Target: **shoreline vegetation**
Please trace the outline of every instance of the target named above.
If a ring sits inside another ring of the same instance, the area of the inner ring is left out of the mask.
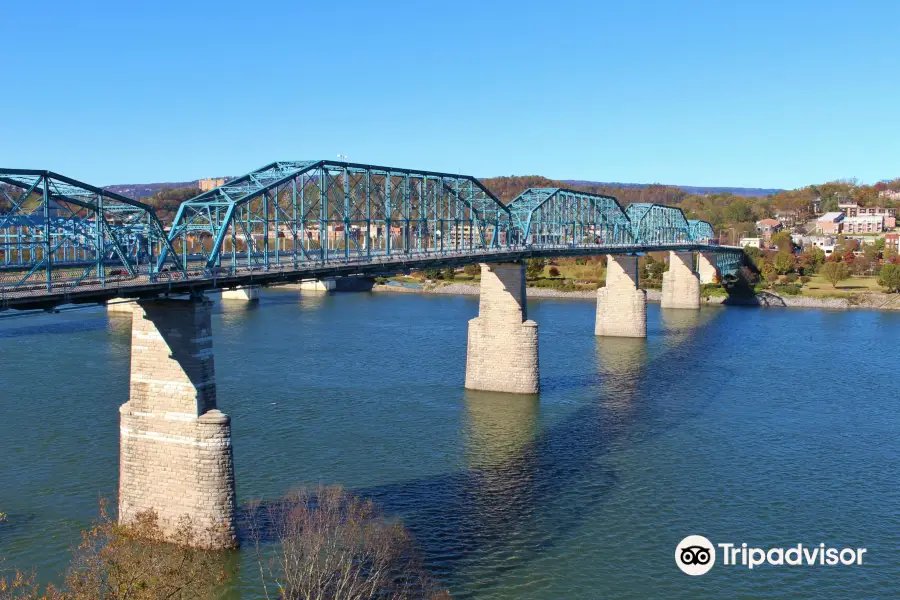
[[[701,303],[710,306],[750,306],[800,308],[822,308],[838,310],[866,309],[871,310],[900,310],[900,294],[888,294],[865,288],[861,291],[855,286],[832,293],[815,294],[805,295],[785,295],[761,290],[754,296],[739,297],[729,296],[723,287],[705,286],[701,293]],[[478,280],[450,281],[431,281],[419,282],[409,276],[377,283],[373,288],[372,292],[472,296],[477,296],[480,292]],[[566,298],[576,300],[597,300],[597,289],[563,289],[533,286],[529,281],[527,292],[529,298]],[[662,294],[659,289],[647,288],[647,302],[659,302]]]
[[[771,261],[758,250],[746,253],[744,266],[733,278],[700,286],[701,302],[706,305],[775,306],[792,308],[900,310],[900,282],[894,280],[894,271],[900,271],[900,265],[894,264],[893,258],[879,269],[862,269],[864,259],[857,257],[856,272],[843,272],[840,277],[829,276],[829,267],[846,264],[827,260],[820,248],[797,256],[780,257],[781,269],[769,269]],[[528,296],[593,300],[606,280],[606,259],[602,256],[577,258],[566,258],[549,261],[545,259],[529,259],[525,261],[525,276]],[[462,295],[479,295],[480,271],[478,265],[469,265],[461,269],[448,268],[416,271],[388,278],[377,278],[372,291]],[[638,260],[639,283],[647,293],[647,301],[660,302],[663,275],[668,266],[665,253],[649,253]],[[757,268],[757,263],[763,263],[763,269]],[[871,261],[864,264],[874,264],[874,253]],[[854,262],[847,256],[846,263]]]
[[[842,310],[860,309],[879,310],[900,310],[900,294],[890,294],[874,292],[851,293],[842,297],[826,296],[792,296],[763,292],[753,297],[741,298],[718,294],[703,295],[701,300],[704,305],[781,307],[794,308],[818,308]],[[479,284],[475,282],[431,282],[433,283],[377,284],[373,287],[373,292],[434,294],[435,295],[462,295],[477,296],[480,292]],[[592,290],[566,290],[528,286],[527,296],[537,298],[563,298],[596,301],[597,293]],[[660,289],[647,289],[647,301],[659,303],[661,295]]]

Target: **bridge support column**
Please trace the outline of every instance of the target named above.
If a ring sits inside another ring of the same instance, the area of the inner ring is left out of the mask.
[[[211,327],[211,301],[202,298],[185,300],[149,300],[136,303],[133,313],[130,400],[121,407],[119,513],[120,524],[131,523],[142,512],[155,511],[163,534],[173,538],[181,519],[189,517],[199,537],[195,541],[198,546],[213,548],[235,547],[237,543],[235,519],[236,507],[230,418],[216,409],[216,390]]]
[[[693,268],[693,252],[681,252],[669,251],[669,269],[663,273],[662,283],[661,308],[672,308],[700,310],[700,280]]]
[[[604,336],[643,338],[647,338],[647,296],[646,291],[638,288],[638,256],[625,256],[607,255],[606,286],[598,289],[596,314],[595,335]]]
[[[697,270],[701,284],[706,284],[717,283],[720,279],[715,252],[700,251],[697,257]]]
[[[222,300],[241,300],[253,302],[259,300],[260,286],[245,286],[232,289],[227,289],[222,291]]]
[[[332,277],[333,278],[317,279],[311,279],[301,280],[299,286],[301,290],[308,291],[321,291],[328,292],[336,290],[337,284],[336,279]]]
[[[537,394],[539,389],[538,342],[538,324],[527,319],[524,263],[495,263],[481,265],[481,276],[479,316],[469,321],[466,372],[466,389],[528,394]]]

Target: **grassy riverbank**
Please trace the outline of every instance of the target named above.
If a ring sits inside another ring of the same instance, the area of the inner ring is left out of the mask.
[[[701,291],[702,302],[709,305],[733,304],[788,307],[795,308],[856,309],[900,310],[900,294],[883,293],[875,278],[858,277],[847,280],[835,288],[818,275],[802,286],[800,294],[788,295],[762,289],[756,297],[739,298],[729,297],[728,292],[720,286],[704,285]],[[377,292],[389,292],[464,295],[479,295],[480,276],[459,275],[452,280],[427,280],[421,277],[402,276],[384,280],[373,289]],[[531,297],[538,298],[545,297],[594,300],[599,283],[578,282],[562,277],[542,277],[528,282],[527,294]],[[661,294],[659,288],[646,288],[648,302],[659,302]],[[391,281],[415,287],[385,285]]]

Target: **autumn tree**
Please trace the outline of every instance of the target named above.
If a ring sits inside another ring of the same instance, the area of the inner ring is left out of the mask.
[[[248,531],[255,548],[261,581],[267,597],[289,600],[325,599],[360,600],[388,599],[393,600],[421,599],[428,600],[449,599],[449,595],[439,590],[424,568],[413,539],[400,522],[391,521],[370,501],[345,492],[342,488],[320,486],[315,489],[301,488],[266,506],[254,501],[249,507]],[[262,546],[265,541],[274,541],[275,551],[269,555]]]
[[[805,249],[801,254],[799,258],[799,263],[803,270],[803,273],[807,275],[813,274],[817,272],[822,264],[824,264],[826,257],[825,252],[820,248],[812,246]]]
[[[776,256],[774,262],[774,266],[777,273],[781,275],[791,273],[794,269],[794,258],[789,252],[779,252]]]
[[[893,264],[889,263],[882,266],[878,281],[879,285],[885,287],[889,293],[892,292],[900,292],[900,264]]]
[[[825,278],[828,281],[836,288],[838,283],[850,277],[850,268],[846,263],[840,262],[826,262],[821,269],[821,273]]]
[[[92,527],[82,532],[82,543],[75,549],[62,589],[51,586],[43,593],[39,592],[34,577],[15,572],[11,578],[0,577],[0,600],[204,600],[228,578],[223,553],[197,548],[204,532],[187,517],[181,520],[173,533],[164,536],[154,511],[139,513],[132,524],[120,525],[108,514],[106,501],[101,501],[99,519]]]

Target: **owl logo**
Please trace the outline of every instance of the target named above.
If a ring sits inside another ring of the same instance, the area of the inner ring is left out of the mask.
[[[697,545],[681,548],[681,562],[687,565],[704,565],[708,563],[711,557],[710,550],[712,549]]]
[[[715,545],[705,537],[697,535],[690,535],[685,538],[677,545],[675,555],[676,564],[683,573],[693,576],[702,575],[708,572],[715,563]]]

